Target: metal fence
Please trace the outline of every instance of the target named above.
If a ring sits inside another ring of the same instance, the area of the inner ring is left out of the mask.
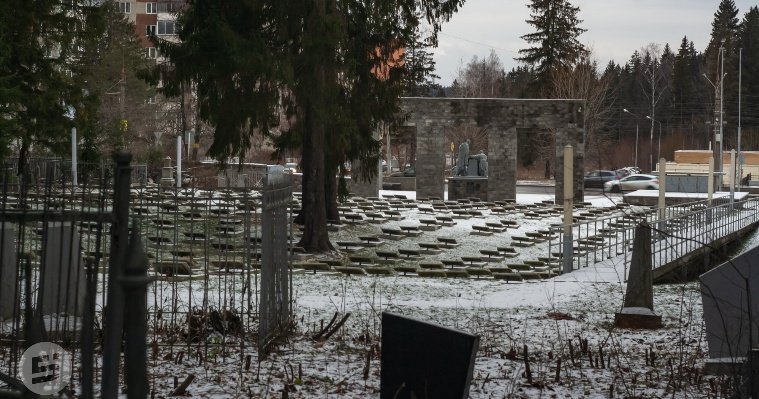
[[[290,255],[288,251],[288,242],[291,238],[290,231],[292,192],[290,175],[286,174],[281,168],[271,167],[272,171],[268,174],[263,195],[262,209],[263,213],[262,228],[262,246],[273,250],[262,252],[260,323],[258,334],[258,344],[260,352],[267,353],[276,337],[289,328],[292,312],[292,304],[290,298],[292,288]]]
[[[700,249],[718,239],[738,231],[759,221],[759,200],[749,198],[732,204],[726,202],[710,205],[705,200],[671,206],[661,209],[642,209],[631,207],[624,207],[615,215],[572,224],[572,267],[576,270],[626,253],[631,249],[635,226],[644,220],[656,230],[653,236],[652,251],[654,268],[664,266]],[[563,243],[561,240],[563,225],[553,225],[552,230],[559,239],[554,239],[549,242],[549,252],[552,259],[562,258]]]
[[[147,389],[153,380],[128,383],[124,378],[139,378],[140,372],[120,373],[119,365],[128,353],[140,353],[128,339],[121,354],[121,330],[130,332],[140,324],[126,321],[138,317],[131,311],[140,298],[145,304],[147,324],[140,340],[144,347],[146,339],[156,350],[171,353],[177,348],[193,348],[203,358],[218,345],[225,347],[233,336],[244,354],[248,347],[243,341],[259,332],[259,325],[268,325],[265,335],[271,342],[291,317],[289,239],[291,235],[291,191],[288,179],[264,187],[265,172],[247,180],[258,185],[234,189],[177,188],[131,179],[141,168],[79,163],[79,186],[71,186],[70,163],[53,160],[31,160],[20,176],[16,161],[5,165],[0,202],[0,297],[0,368],[1,386],[16,386],[10,381],[18,375],[20,356],[29,341],[24,335],[25,327],[31,319],[24,312],[46,306],[40,333],[72,352],[77,371],[69,385],[77,395],[113,397],[125,383],[133,389]],[[280,313],[263,312],[273,319],[259,318],[262,289],[261,262],[272,258],[275,285],[272,308]],[[144,252],[153,282],[140,295],[138,278],[130,267],[141,267],[134,254]],[[52,270],[65,277],[47,283]],[[264,233],[263,226],[271,226],[272,234]],[[121,170],[121,180],[113,175]],[[127,369],[135,363],[123,362]],[[128,303],[133,307],[112,306]]]

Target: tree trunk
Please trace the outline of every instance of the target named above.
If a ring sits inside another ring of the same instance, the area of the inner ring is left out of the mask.
[[[310,83],[314,86],[306,84],[305,91],[311,88],[313,92],[304,92],[302,97],[305,117],[305,129],[303,143],[303,198],[302,211],[304,230],[299,245],[308,252],[317,252],[334,249],[329,239],[327,229],[327,212],[325,174],[325,118],[318,108],[323,106],[322,98],[326,84],[327,75],[325,64],[317,64],[313,66],[313,79]],[[317,6],[316,12],[325,12]],[[323,24],[323,19],[316,23]],[[322,27],[316,27],[317,31]]]

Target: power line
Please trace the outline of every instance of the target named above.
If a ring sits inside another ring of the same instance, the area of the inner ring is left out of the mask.
[[[517,55],[520,54],[516,51],[495,46],[485,43],[469,39],[455,35],[445,33],[441,31],[439,34],[460,40],[492,49],[504,51],[512,53]]]

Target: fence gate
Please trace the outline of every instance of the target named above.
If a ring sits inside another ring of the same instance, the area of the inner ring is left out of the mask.
[[[291,222],[291,200],[292,196],[291,175],[284,173],[283,166],[269,166],[263,187],[262,199],[261,264],[261,283],[259,315],[260,319],[258,341],[259,351],[262,355],[267,353],[273,341],[289,327],[292,312],[290,296],[291,290],[291,267],[289,246]]]

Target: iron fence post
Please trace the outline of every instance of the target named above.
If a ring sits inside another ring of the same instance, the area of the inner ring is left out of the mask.
[[[121,280],[123,287],[125,302],[130,305],[125,307],[124,316],[125,344],[125,362],[127,397],[131,399],[136,398],[147,398],[149,391],[147,369],[146,341],[147,329],[147,309],[146,302],[147,286],[150,280],[147,275],[148,259],[144,252],[137,225],[133,223],[133,227],[128,250],[128,259],[124,265],[124,275]]]
[[[126,254],[128,235],[128,221],[131,169],[130,163],[133,156],[128,153],[120,152],[114,153],[113,158],[115,162],[113,212],[114,219],[111,228],[111,245],[109,261],[107,302],[104,314],[103,373],[101,385],[101,396],[107,398],[114,398],[118,396],[120,352],[121,354],[124,307],[124,296],[120,281],[123,275],[122,271],[123,263]]]

